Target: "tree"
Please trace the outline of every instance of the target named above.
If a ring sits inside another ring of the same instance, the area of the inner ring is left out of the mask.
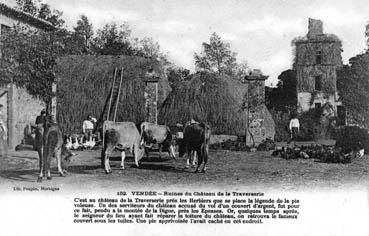
[[[38,8],[36,2],[32,0],[16,0],[16,2],[17,6],[15,8],[28,13],[34,16],[36,16],[38,13]],[[39,1],[38,3],[40,3]]]
[[[94,50],[97,54],[106,55],[135,55],[135,50],[130,40],[131,32],[129,26],[125,23],[119,26],[115,23],[110,24],[106,24],[102,29],[97,30],[97,35],[94,39],[93,46]]]
[[[190,77],[190,71],[187,69],[179,67],[171,67],[173,68],[169,68],[167,73],[168,81],[172,89],[176,87],[182,82]]]
[[[369,59],[369,52],[365,52],[354,57],[349,60],[349,65],[344,65],[341,69],[337,71],[337,87],[339,94],[340,99],[348,112],[349,118],[351,119],[350,123],[355,123],[368,128],[369,126]]]
[[[248,74],[250,70],[246,61],[242,61],[244,62],[238,63],[236,64],[234,70],[234,76],[239,80],[243,82],[246,75],[248,75]]]
[[[13,83],[19,87],[26,88],[31,95],[42,100],[46,105],[47,109],[50,109],[51,100],[53,96],[52,91],[52,84],[56,82],[55,69],[57,62],[57,58],[62,55],[64,51],[63,38],[65,35],[58,31],[47,32],[34,30],[24,27],[18,26],[1,36],[2,60],[0,66],[1,84]]]
[[[91,48],[92,38],[93,34],[94,34],[93,30],[92,25],[86,15],[81,15],[79,21],[78,19],[76,27],[74,27],[73,38],[74,42],[77,46],[79,49],[81,53],[88,53],[91,51],[90,46]]]
[[[55,9],[51,10],[50,5],[49,5],[45,3],[41,3],[41,1],[25,0],[16,0],[16,4],[17,4],[15,8],[22,11],[30,14],[36,17],[44,20],[50,23],[54,26],[59,28],[63,26],[65,22],[61,17],[62,17],[62,12],[58,10]]]
[[[266,105],[269,109],[273,109],[279,111],[288,112],[292,112],[296,110],[297,100],[297,94],[296,85],[297,81],[296,72],[290,69],[282,72],[278,77],[278,82],[276,88],[266,88]]]
[[[236,64],[236,53],[231,51],[229,43],[223,42],[219,36],[215,33],[213,33],[210,38],[210,42],[208,43],[204,42],[202,45],[204,50],[199,54],[195,53],[194,57],[195,59],[195,63],[197,70],[203,70],[212,72],[216,72],[220,74],[223,73],[230,75],[232,75]]]
[[[152,38],[148,37],[144,37],[143,39],[139,40],[138,39],[138,44],[136,47],[138,51],[142,54],[142,56],[158,59],[161,56],[160,47],[159,43],[154,41]]]

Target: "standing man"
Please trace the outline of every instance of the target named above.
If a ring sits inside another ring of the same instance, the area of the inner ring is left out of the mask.
[[[40,114],[40,115],[36,117],[36,121],[35,122],[36,126],[40,126],[41,124],[41,127],[44,123],[46,119],[46,113],[45,109],[43,109]]]
[[[7,155],[7,129],[4,121],[3,112],[3,106],[4,105],[0,104],[0,153],[1,157],[3,157]]]
[[[95,123],[97,122],[96,118],[95,118],[90,115],[88,115],[86,120],[83,123],[83,125],[82,130],[84,135],[87,139],[88,141],[91,136],[92,136]]]
[[[46,111],[45,109],[41,110],[41,111],[40,115],[36,117],[36,119],[35,123],[36,129],[33,148],[36,151],[40,151],[43,145],[43,134],[44,124],[46,120]]]
[[[286,143],[288,144],[292,141],[294,141],[294,146],[297,139],[297,137],[299,132],[300,126],[299,121],[296,116],[297,115],[293,114],[289,124],[289,129],[291,136],[290,140]]]

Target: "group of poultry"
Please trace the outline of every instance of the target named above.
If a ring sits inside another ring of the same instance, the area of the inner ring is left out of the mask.
[[[95,135],[91,135],[87,140],[84,135],[78,135],[74,134],[66,137],[66,142],[65,146],[70,150],[88,150],[93,149],[96,145],[96,137]]]
[[[358,158],[364,156],[364,149],[354,148],[350,150],[343,150],[339,147],[326,146],[322,145],[313,145],[305,146],[301,145],[303,146],[293,148],[289,147],[283,147],[272,152],[272,156],[279,156],[285,159],[295,159],[299,158],[308,159],[317,159],[322,162],[329,163],[351,163],[353,159]]]

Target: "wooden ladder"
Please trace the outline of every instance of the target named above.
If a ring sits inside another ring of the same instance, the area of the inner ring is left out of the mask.
[[[122,83],[123,79],[123,68],[121,68],[120,73],[120,80],[118,77],[119,70],[116,67],[114,73],[113,81],[109,95],[108,95],[102,112],[98,120],[95,128],[94,133],[101,127],[102,123],[106,120],[114,121],[115,123],[117,112],[117,110],[119,105],[119,101],[121,90]]]

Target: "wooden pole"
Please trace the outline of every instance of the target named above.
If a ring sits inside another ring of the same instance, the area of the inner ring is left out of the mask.
[[[113,84],[112,86],[110,98],[109,105],[108,109],[107,120],[109,120],[109,117],[111,106],[113,93],[115,85],[116,74],[117,72],[117,68],[115,68],[114,76],[113,80]]]
[[[123,66],[121,69],[121,75],[119,87],[118,92],[115,109],[114,117],[113,121],[115,122],[116,118],[116,115],[119,102],[120,93],[121,87],[123,76]]]

